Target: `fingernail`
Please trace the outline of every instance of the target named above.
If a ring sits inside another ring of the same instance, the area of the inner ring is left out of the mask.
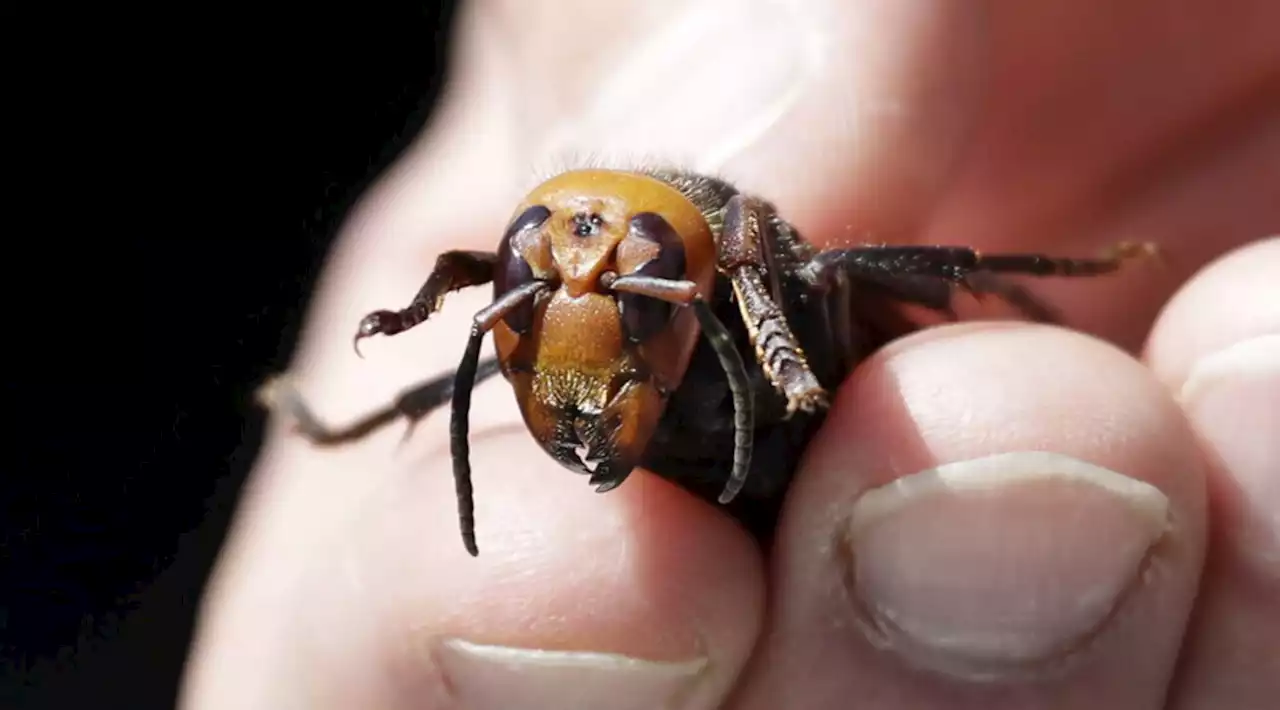
[[[873,643],[896,651],[913,664],[965,678],[1003,677],[1043,668],[1084,646],[1110,619],[1130,589],[1138,584],[1150,550],[1168,528],[1168,498],[1149,484],[1080,460],[1046,452],[1016,452],[949,464],[904,477],[860,496],[850,519],[846,575],[855,604],[855,616]]]
[[[1238,494],[1230,496],[1237,509],[1224,521],[1241,540],[1234,548],[1268,578],[1280,579],[1280,335],[1267,335],[1246,340],[1207,356],[1194,365],[1181,391],[1183,404],[1204,439],[1223,466]]]
[[[618,654],[542,650],[477,644],[458,639],[449,639],[440,644],[437,656],[448,685],[461,706],[469,710],[549,709],[568,710],[609,708],[617,710],[663,710],[679,708],[708,665],[705,657],[679,662],[650,661]]]

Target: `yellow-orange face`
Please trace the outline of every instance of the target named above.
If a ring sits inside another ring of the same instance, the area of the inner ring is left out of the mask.
[[[639,275],[674,281],[693,281],[702,297],[710,301],[716,270],[716,250],[709,226],[700,210],[672,186],[646,175],[622,171],[582,170],[564,173],[537,186],[517,208],[501,244],[494,286],[495,299],[531,280],[546,281],[550,288],[539,298],[511,311],[492,331],[505,375],[513,384],[527,427],[550,454],[569,468],[588,473],[605,488],[615,486],[639,460],[661,416],[668,393],[679,385],[700,332],[691,310],[649,296],[611,291],[607,286],[615,276]]]

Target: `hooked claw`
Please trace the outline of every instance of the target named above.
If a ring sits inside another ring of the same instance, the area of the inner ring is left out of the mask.
[[[376,311],[365,316],[360,322],[352,342],[354,350],[357,356],[364,359],[359,347],[360,341],[376,334],[393,334],[401,330],[399,316],[395,313],[388,311]]]

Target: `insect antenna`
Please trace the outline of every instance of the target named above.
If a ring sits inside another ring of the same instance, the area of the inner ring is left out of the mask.
[[[637,294],[692,308],[726,375],[734,406],[734,453],[731,473],[718,499],[721,504],[727,504],[735,498],[743,486],[749,472],[754,433],[754,413],[748,376],[742,356],[736,347],[728,330],[697,291],[697,284],[687,280],[675,280],[639,275],[630,275],[604,279],[606,287],[619,291]]]
[[[452,395],[452,415],[450,429],[451,451],[461,532],[466,549],[473,557],[478,555],[475,531],[473,488],[469,458],[469,411],[479,363],[479,356],[484,337],[503,317],[546,288],[548,284],[542,281],[529,281],[511,290],[475,314],[466,349],[456,372]]]

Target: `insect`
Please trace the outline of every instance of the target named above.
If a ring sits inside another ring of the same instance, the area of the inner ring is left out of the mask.
[[[1004,299],[1034,321],[1055,322],[1053,309],[1002,275],[1091,276],[1115,272],[1126,258],[1152,253],[1150,244],[1120,244],[1098,258],[1074,259],[1038,254],[985,254],[967,247],[876,245],[819,250],[778,214],[773,205],[718,178],[672,169],[566,171],[536,186],[519,205],[494,251],[445,251],[407,308],[375,311],[361,319],[354,339],[401,333],[428,320],[452,291],[491,283],[493,302],[475,314],[465,353],[456,370],[405,390],[397,400],[340,430],[326,426],[285,379],[276,379],[261,391],[267,404],[291,417],[299,434],[319,445],[355,440],[403,416],[414,423],[449,401],[452,406],[450,437],[461,534],[468,553],[478,555],[468,437],[472,389],[500,372],[512,387],[527,429],[551,457],[604,492],[620,486],[637,466],[675,480],[695,494],[723,505],[760,539],[766,540],[801,452],[826,415],[829,394],[863,358],[889,341],[923,327],[902,306],[917,306],[955,320],[952,301],[956,291]],[[491,333],[497,356],[480,358],[482,343]]]

